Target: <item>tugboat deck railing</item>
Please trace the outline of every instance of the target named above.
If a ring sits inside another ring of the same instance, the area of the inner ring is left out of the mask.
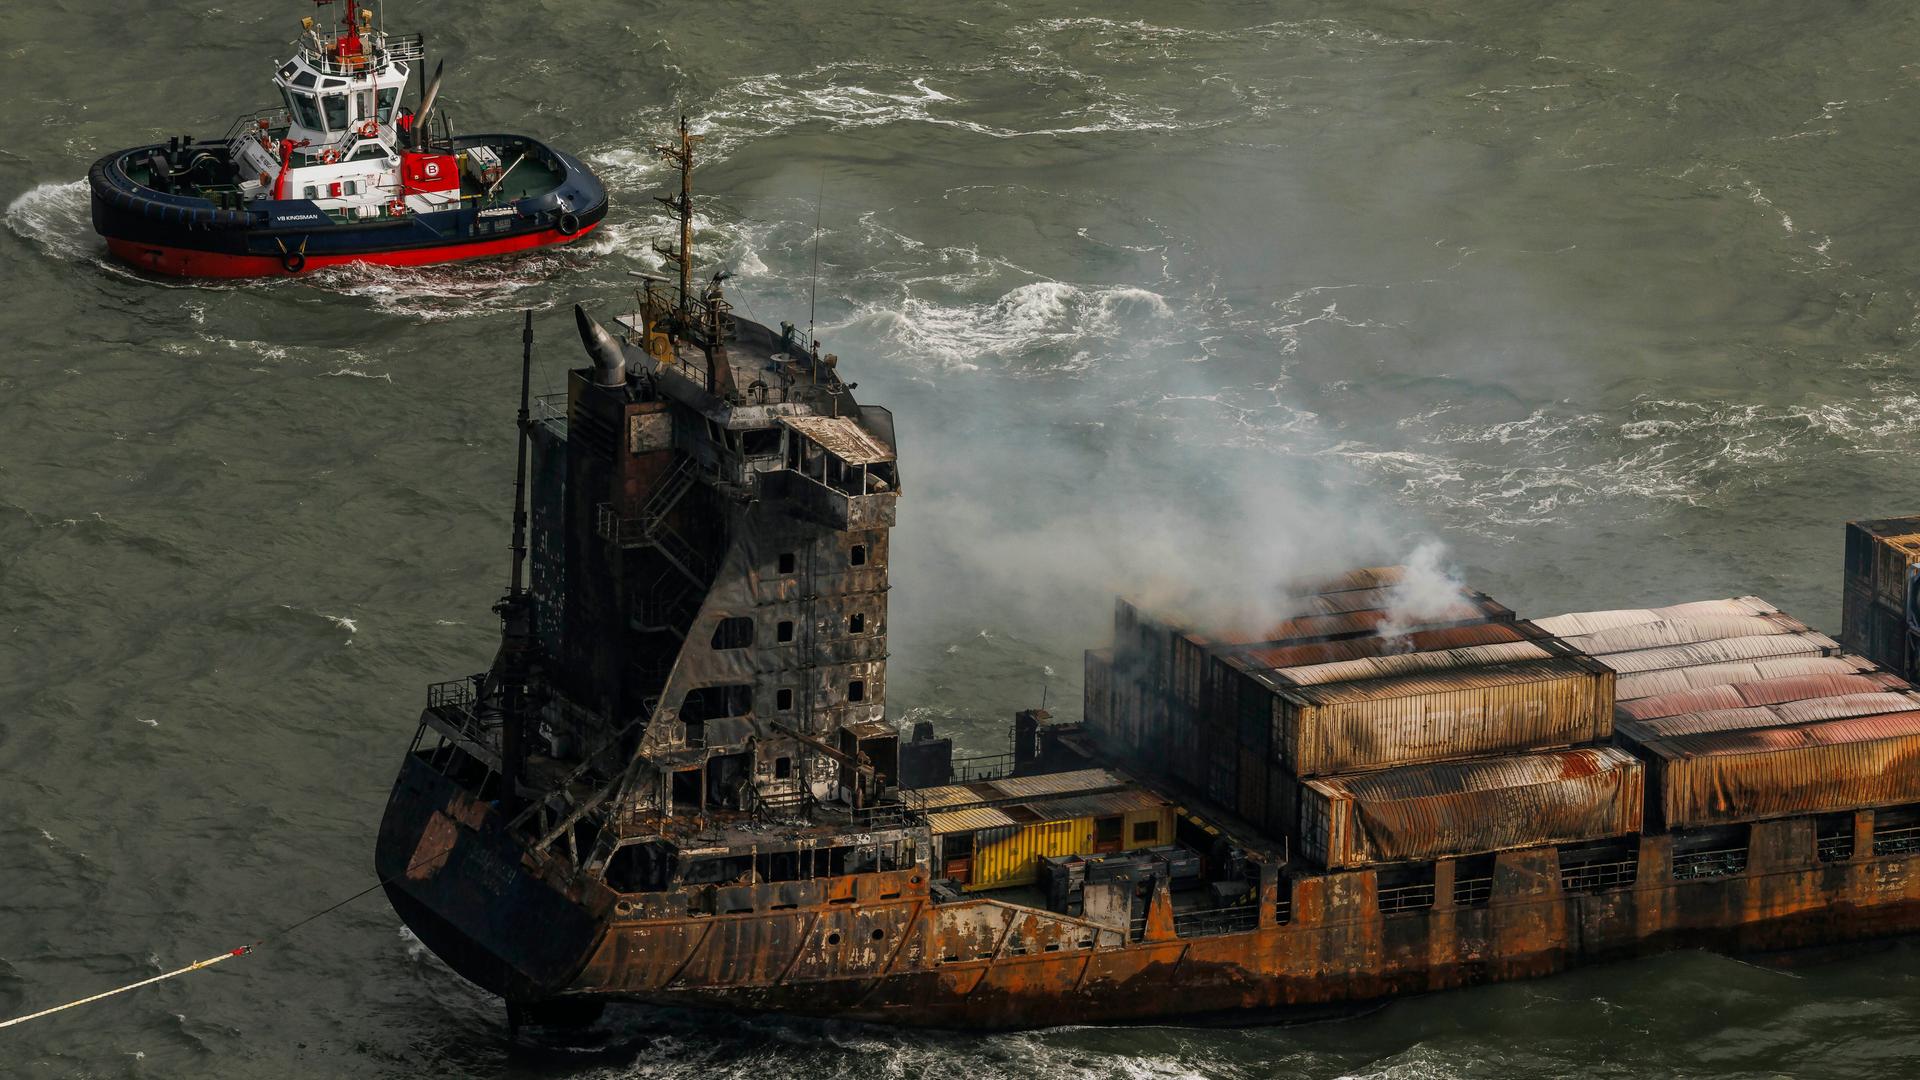
[[[391,35],[381,33],[371,35],[365,40],[374,47],[342,59],[330,49],[317,48],[309,38],[300,41],[300,55],[324,75],[350,76],[384,68],[388,63],[418,61],[424,59],[424,38],[422,33]]]

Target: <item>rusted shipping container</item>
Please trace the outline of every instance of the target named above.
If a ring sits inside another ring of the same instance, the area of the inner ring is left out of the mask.
[[[1920,564],[1920,531],[1910,535],[1876,538],[1872,584],[1876,602],[1883,606],[1904,611],[1910,576]]]
[[[1806,632],[1810,628],[1790,616],[1777,614],[1715,615],[1686,618],[1663,619],[1617,627],[1589,634],[1562,636],[1565,643],[1590,655],[1602,656],[1633,651],[1742,637],[1765,636]]]
[[[1920,802],[1920,710],[1784,727],[1695,734],[1647,742],[1638,747],[1649,763],[1651,802],[1665,828],[1684,828]]]
[[[1554,652],[1542,644],[1530,640],[1423,652],[1410,652],[1304,666],[1277,669],[1276,674],[1291,684],[1310,685],[1367,680],[1456,669],[1477,668],[1523,661],[1548,659],[1566,652]]]
[[[1794,655],[1823,655],[1838,651],[1839,644],[1821,633],[1805,632],[1760,636],[1738,637],[1609,654],[1603,659],[1606,665],[1622,675],[1626,675],[1671,668],[1695,667],[1709,664],[1755,660]]]
[[[1362,659],[1403,652],[1417,653],[1524,641],[1528,637],[1519,624],[1505,622],[1486,622],[1465,626],[1412,632],[1398,637],[1372,636],[1319,643],[1245,649],[1238,654],[1245,658],[1249,666],[1271,670]]]
[[[1601,664],[1580,656],[1347,683],[1285,687],[1277,698],[1274,742],[1280,763],[1300,777],[1335,774],[1517,750],[1563,746],[1607,739],[1612,731],[1613,673]]]
[[[1851,694],[1870,694],[1909,688],[1907,683],[1888,672],[1869,672],[1794,676],[1740,683],[1725,683],[1616,703],[1617,718],[1646,720],[1692,712],[1775,704]]]
[[[1682,735],[1781,726],[1920,709],[1920,695],[1900,692],[1850,694],[1765,705],[1697,711],[1641,720],[1621,718],[1616,721],[1619,734],[1628,740],[1639,743]]]
[[[1084,661],[1083,722],[1089,731],[1104,742],[1132,745],[1133,740],[1125,736],[1116,728],[1113,707],[1112,668],[1112,649],[1086,650]]]
[[[1534,620],[1534,624],[1548,633],[1564,637],[1586,635],[1636,624],[1717,616],[1740,616],[1776,614],[1778,609],[1760,597],[1748,596],[1721,600],[1700,601],[1649,609],[1619,609],[1570,613]]]
[[[1871,613],[1873,605],[1873,594],[1870,583],[1865,580],[1856,581],[1850,579],[1843,588],[1842,621],[1840,640],[1846,648],[1861,652],[1870,652],[1872,648],[1872,634]]]
[[[1731,683],[1745,683],[1786,677],[1855,674],[1874,671],[1874,663],[1860,655],[1849,653],[1834,654],[1809,653],[1802,655],[1671,668],[1636,674],[1622,674],[1616,681],[1616,701],[1634,701],[1654,696]]]
[[[1268,818],[1269,774],[1276,769],[1261,751],[1243,748],[1239,753],[1237,779],[1238,787],[1235,809],[1238,815],[1247,822],[1264,825]]]
[[[1283,769],[1273,766],[1267,770],[1267,813],[1264,819],[1269,836],[1294,838],[1298,832],[1299,781]]]
[[[1913,677],[1914,671],[1911,641],[1904,610],[1891,608],[1884,603],[1876,602],[1870,606],[1869,616],[1871,647],[1866,655],[1883,666],[1903,676]]]
[[[1311,862],[1330,868],[1347,868],[1620,836],[1641,831],[1644,797],[1642,766],[1632,755],[1613,747],[1592,747],[1547,753],[1505,756],[1405,767],[1358,775],[1303,780],[1299,794],[1298,851]]]

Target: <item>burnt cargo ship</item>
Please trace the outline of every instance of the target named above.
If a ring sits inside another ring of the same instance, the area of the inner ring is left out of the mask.
[[[1920,926],[1920,694],[1899,675],[1752,597],[1529,620],[1469,589],[1408,617],[1403,569],[1372,568],[1295,589],[1261,625],[1207,628],[1120,600],[1112,647],[1087,654],[1084,722],[1057,726],[1036,709],[1015,718],[1012,755],[984,775],[923,724],[903,733],[886,719],[889,534],[904,487],[891,414],[856,400],[834,357],[790,324],[770,329],[734,314],[718,282],[692,288],[690,141],[666,149],[683,173],[677,284],[651,282],[611,330],[576,308],[586,358],[557,399],[529,400],[523,373],[512,569],[500,649],[488,672],[433,686],[380,829],[375,865],[398,914],[456,972],[506,999],[513,1021],[579,1022],[615,998],[954,1028],[1003,1028],[1322,1007],[1522,977],[1682,946],[1755,953],[1894,935]]]

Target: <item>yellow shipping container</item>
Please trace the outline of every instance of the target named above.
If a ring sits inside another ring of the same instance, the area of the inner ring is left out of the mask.
[[[1040,858],[1115,852],[1170,843],[1174,832],[1174,808],[1160,797],[1137,789],[1040,800],[1028,804],[941,811],[927,815],[930,829],[942,842],[943,860],[968,859],[964,889],[971,892],[1034,884]],[[954,839],[966,837],[965,855],[956,855]]]
[[[1016,827],[1009,833],[1001,829],[976,834],[971,876],[966,892],[1030,884],[1037,880],[1037,865],[1040,858],[1092,853],[1094,826],[1092,817],[1074,820],[1038,823]]]

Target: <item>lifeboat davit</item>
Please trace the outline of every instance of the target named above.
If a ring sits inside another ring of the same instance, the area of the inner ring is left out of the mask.
[[[373,12],[348,3],[345,19],[327,35],[305,18],[297,51],[273,77],[281,102],[239,118],[219,140],[179,137],[110,154],[93,164],[89,176],[93,224],[115,257],[142,270],[183,277],[287,276],[349,262],[421,266],[569,243],[591,232],[604,217],[608,201],[604,184],[577,158],[527,135],[455,134],[444,110],[435,111],[442,71],[425,80],[423,35],[390,35],[375,25]],[[408,88],[419,82],[418,107],[405,105]]]

